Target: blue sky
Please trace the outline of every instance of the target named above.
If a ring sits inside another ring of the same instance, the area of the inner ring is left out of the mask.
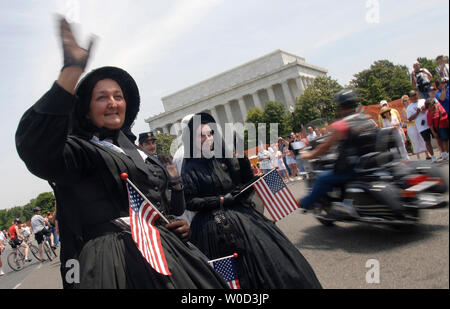
[[[94,0],[12,1],[0,0],[0,66],[2,70],[0,86],[2,97],[0,104],[0,170],[3,176],[0,182],[0,209],[23,205],[41,192],[50,191],[48,184],[29,173],[15,150],[14,136],[20,117],[51,85],[58,75],[62,62],[54,14],[60,12],[76,23],[76,33],[81,43],[86,43],[91,32],[99,37],[87,71],[105,65],[119,66],[130,72],[137,82],[142,96],[141,110],[134,128],[135,134],[147,129],[144,119],[164,111],[160,98],[278,49],[305,57],[307,62],[328,69],[329,75],[343,85],[348,84],[354,74],[366,69],[376,60],[388,59],[396,64],[404,64],[410,68],[417,57],[435,58],[438,54],[449,54],[449,0],[396,0],[345,0],[341,1],[321,0],[171,0],[167,1],[145,0],[121,1],[117,0],[103,1]],[[367,20],[378,6],[379,23],[369,23]]]

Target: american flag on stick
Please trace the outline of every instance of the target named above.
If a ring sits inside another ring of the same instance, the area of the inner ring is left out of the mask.
[[[126,174],[124,173],[120,176],[127,181],[126,185],[128,190],[130,223],[132,237],[140,252],[154,270],[163,275],[171,275],[167,263],[161,243],[159,230],[154,225],[155,221],[161,216],[162,216],[155,206],[150,203],[131,182]]]
[[[219,273],[222,277],[228,284],[231,289],[240,289],[240,285],[236,271],[234,265],[233,259],[237,258],[237,253],[234,253],[233,255],[213,260],[207,262],[214,268],[217,273]]]
[[[276,169],[274,169],[262,177],[252,185],[261,199],[267,210],[274,220],[276,222],[287,216],[300,207],[300,206],[278,173]]]

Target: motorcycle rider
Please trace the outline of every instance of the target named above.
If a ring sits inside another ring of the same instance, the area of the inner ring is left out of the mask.
[[[335,164],[334,170],[326,171],[319,175],[314,184],[312,191],[307,196],[300,200],[300,206],[304,209],[309,210],[327,193],[333,190],[334,187],[340,186],[351,180],[354,175],[354,168],[359,158],[358,153],[358,149],[356,141],[359,135],[363,132],[377,128],[377,124],[365,114],[361,113],[355,113],[356,108],[360,102],[357,93],[351,89],[345,89],[336,94],[334,100],[338,105],[338,112],[341,120],[337,121],[329,126],[330,136],[325,142],[319,145],[312,151],[301,155],[301,159],[308,160],[318,157],[326,153],[334,145],[338,145],[338,157]]]

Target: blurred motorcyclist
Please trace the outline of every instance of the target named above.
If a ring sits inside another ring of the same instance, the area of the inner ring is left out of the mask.
[[[315,204],[327,193],[333,190],[334,187],[343,185],[353,178],[354,174],[354,168],[359,159],[357,141],[359,135],[363,132],[376,128],[376,123],[363,113],[354,113],[360,101],[356,92],[351,89],[345,89],[336,94],[334,100],[338,105],[338,111],[339,115],[342,119],[331,124],[330,129],[330,136],[325,142],[319,145],[311,152],[302,154],[301,158],[307,160],[315,158],[324,154],[334,145],[338,145],[338,157],[335,164],[334,170],[323,172],[316,180],[313,188],[309,195],[300,200],[301,207],[308,210],[313,208]]]

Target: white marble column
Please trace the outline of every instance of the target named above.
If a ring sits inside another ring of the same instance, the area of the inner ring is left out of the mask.
[[[227,122],[229,123],[233,123],[235,122],[234,119],[231,109],[230,103],[229,102],[224,105],[225,111],[227,118]]]
[[[167,125],[164,125],[162,128],[163,133],[168,134],[169,134],[169,129],[168,131]]]
[[[291,105],[295,105],[293,103],[293,97],[290,91],[289,86],[287,81],[285,81],[281,83],[283,92],[285,99],[285,105],[288,111]]]
[[[274,102],[276,101],[275,94],[273,90],[272,86],[271,86],[266,89],[268,94],[269,100],[269,101]]]
[[[254,103],[255,107],[260,108],[262,111],[263,109],[263,107],[261,101],[260,101],[258,93],[256,92],[257,93],[253,93],[252,96]]]
[[[242,97],[238,99],[240,109],[242,117],[243,122],[245,122],[248,111],[246,105],[245,101],[243,97]]]
[[[305,77],[301,77],[301,79],[303,83],[305,90],[307,89],[309,85],[308,84],[307,78]]]
[[[220,122],[220,119],[218,115],[217,111],[215,107],[213,107],[210,109],[211,115],[215,120],[217,124],[218,123]]]
[[[305,90],[305,86],[304,85],[301,77],[299,77],[295,79],[295,81],[299,90],[300,95],[302,95],[303,94]]]

